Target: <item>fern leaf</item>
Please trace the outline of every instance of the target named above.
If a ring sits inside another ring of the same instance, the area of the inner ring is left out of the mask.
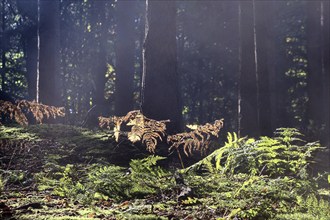
[[[193,151],[199,151],[203,153],[208,149],[208,145],[211,137],[211,135],[217,137],[218,137],[218,134],[223,126],[223,120],[221,119],[222,120],[217,120],[212,124],[207,123],[207,124],[200,126],[199,126],[194,130],[190,132],[181,133],[174,135],[168,136],[167,141],[169,143],[171,143],[169,150],[183,146],[184,153],[188,156],[192,155]]]

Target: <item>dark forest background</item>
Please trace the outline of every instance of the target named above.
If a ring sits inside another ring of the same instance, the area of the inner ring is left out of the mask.
[[[1,0],[0,5],[0,72],[1,99],[9,98],[35,100],[45,104],[66,107],[66,116],[62,123],[80,125],[85,119],[88,111],[94,106],[95,115],[124,115],[130,110],[141,109],[147,117],[158,119],[171,119],[170,131],[183,130],[183,124],[201,124],[221,118],[225,118],[225,130],[238,132],[242,136],[270,135],[278,127],[297,127],[311,140],[319,140],[326,145],[329,141],[329,1],[178,1],[80,0]]]

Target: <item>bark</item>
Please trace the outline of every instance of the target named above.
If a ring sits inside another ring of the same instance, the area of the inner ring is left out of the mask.
[[[6,92],[6,83],[5,85],[6,77],[6,56],[5,56],[7,48],[6,49],[7,45],[8,38],[7,40],[7,35],[3,34],[1,40],[1,61],[2,65],[1,72],[1,88],[2,92]],[[6,8],[3,1],[2,6],[1,17],[2,23],[1,28],[3,33],[5,32],[6,28],[6,21],[5,16],[6,12]]]
[[[116,16],[117,20],[117,28],[116,51],[116,86],[115,90],[116,94],[115,103],[116,115],[127,115],[125,114],[133,109],[133,86],[135,67],[134,69],[135,61],[135,16],[136,6],[134,1],[118,1],[117,6]]]
[[[171,133],[181,130],[181,113],[179,99],[179,95],[177,67],[176,38],[176,1],[147,1],[147,6],[146,35],[144,49],[144,68],[142,84],[142,109],[144,114],[148,117],[158,120],[163,120],[170,119],[171,121],[168,127],[168,132]]]
[[[254,30],[253,7],[253,2],[249,1],[240,1],[240,17],[239,21],[240,33],[240,52],[239,58],[240,62],[239,75],[239,113],[240,111],[239,118],[239,134],[242,136],[248,135],[253,136],[258,136],[260,132],[259,130],[257,106],[258,106],[257,93],[256,65],[254,59],[255,55],[254,50]]]
[[[59,80],[60,70],[59,66],[60,62],[60,43],[59,12],[59,0],[40,0],[40,27],[39,31],[40,37],[40,56],[39,60],[40,64],[39,69],[40,74],[39,77],[39,93],[40,101],[44,104],[57,106],[61,104],[59,88]]]
[[[324,97],[322,91],[322,84],[323,86],[322,77],[322,48],[321,21],[321,1],[309,1],[306,3],[307,17],[307,26],[306,30],[307,38],[307,54],[308,66],[307,85],[308,99],[307,116],[311,125],[315,129],[319,130],[322,126],[325,114],[324,109],[323,102]],[[315,134],[316,136],[318,132],[314,130]]]
[[[30,100],[36,100],[36,94],[37,90],[36,86],[37,80],[37,55],[38,51],[37,44],[37,29],[38,28],[34,27],[28,33],[24,33],[23,35],[25,42],[24,41],[25,51],[25,56],[27,73],[26,74],[28,86],[28,95]]]
[[[323,135],[325,137],[321,138],[328,144],[329,147],[330,143],[330,130],[329,126],[330,120],[330,69],[330,46],[329,39],[330,41],[329,28],[330,6],[330,2],[328,1],[322,1],[322,10],[321,15],[322,21],[321,25],[322,31],[322,60],[323,90],[324,98],[325,120],[325,131]]]
[[[269,29],[273,27],[271,25],[272,17],[269,16],[272,9],[272,7],[269,7],[269,2],[257,1],[255,3],[255,15],[256,41],[257,63],[258,89],[258,105],[259,119],[260,135],[265,136],[269,136],[272,134],[271,113],[272,109],[271,107],[270,94],[270,90],[268,58],[268,51],[270,44],[270,38]]]
[[[104,115],[108,115],[110,108],[107,104],[105,97],[105,89],[107,66],[107,56],[106,47],[107,33],[107,29],[106,10],[105,12],[106,5],[106,1],[92,1],[92,9],[91,18],[92,30],[90,34],[89,44],[92,49],[92,62],[93,64],[91,68],[93,90],[92,91],[92,106],[90,106],[89,100],[84,100],[80,97],[77,99],[80,100],[80,105],[77,109],[89,109],[82,124],[84,126],[90,127],[90,128],[98,126],[98,117]],[[89,68],[86,65],[85,69]],[[85,95],[88,97],[88,94]]]
[[[36,96],[37,88],[36,89],[37,81],[37,58],[38,54],[37,35],[37,17],[38,9],[37,0],[32,0],[28,1],[24,0],[17,0],[17,7],[20,13],[23,17],[29,21],[29,24],[23,28],[22,35],[24,49],[24,53],[26,64],[26,68],[27,70],[26,75],[28,86],[28,95],[30,100],[35,100]]]
[[[105,45],[107,32],[105,13],[106,1],[94,1],[93,4],[94,10],[92,16],[92,22],[95,28],[93,33],[95,38],[93,39],[95,51],[93,56],[94,60],[92,70],[94,85],[95,85],[93,95],[93,105],[97,105],[100,107],[105,108],[105,95],[104,97],[105,85],[106,80],[105,76],[107,69],[107,59],[106,61],[107,54],[105,49]],[[100,27],[96,26],[100,23]]]
[[[267,53],[268,60],[269,82],[270,101],[271,115],[271,121],[272,131],[280,127],[292,127],[292,125],[288,124],[288,119],[287,112],[285,107],[286,105],[285,101],[287,96],[287,89],[285,85],[285,80],[284,74],[287,67],[287,60],[285,55],[285,51],[281,45],[282,41],[278,38],[277,27],[280,19],[278,15],[279,11],[283,9],[285,2],[272,1],[269,8],[268,15],[268,19],[267,24],[269,28],[268,31],[269,36],[268,45],[268,55]]]

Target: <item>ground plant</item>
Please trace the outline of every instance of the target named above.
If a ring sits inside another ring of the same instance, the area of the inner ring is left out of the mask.
[[[147,119],[137,111],[135,117],[125,120],[131,126],[139,126],[131,130],[129,135],[118,126],[113,132],[110,124],[107,130],[93,131],[72,126],[56,125],[34,125],[26,127],[2,125],[0,130],[2,147],[1,152],[0,188],[1,200],[0,214],[3,219],[17,218],[22,219],[152,219],[320,219],[326,220],[330,214],[328,172],[316,174],[312,172],[313,159],[316,152],[324,150],[318,142],[307,142],[299,131],[293,128],[279,128],[274,132],[274,136],[257,138],[239,137],[235,132],[228,132],[224,143],[212,138],[217,136],[224,121],[197,127],[186,133],[168,137],[174,142],[168,145],[171,153],[166,157],[151,153],[143,139],[144,133],[137,130],[157,133],[148,137],[157,138],[154,150],[167,135],[163,122]],[[173,165],[173,160],[180,160],[173,153],[189,159],[197,151],[201,151],[206,142],[218,147],[213,152],[197,162],[184,168]],[[106,155],[116,155],[117,160],[107,158]],[[23,161],[34,166],[21,166]],[[125,165],[121,160],[129,160]],[[134,135],[140,138],[132,140]],[[163,125],[162,133],[158,133]],[[180,155],[180,149],[185,153]]]

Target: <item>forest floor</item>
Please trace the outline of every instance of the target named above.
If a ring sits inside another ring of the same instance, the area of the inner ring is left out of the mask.
[[[122,219],[194,219],[189,215],[193,209],[197,212],[199,208],[181,206],[175,199],[164,202],[159,199],[157,195],[153,195],[140,199],[123,200],[115,202],[110,199],[97,201],[90,205],[81,204],[68,198],[53,195],[51,190],[38,190],[38,184],[33,176],[44,170],[46,164],[53,163],[63,166],[70,164],[78,164],[83,167],[92,164],[115,164],[127,168],[131,159],[146,157],[148,153],[142,148],[133,145],[123,139],[119,144],[114,141],[110,133],[101,131],[95,132],[90,130],[77,127],[61,125],[34,125],[26,128],[13,126],[14,127],[0,127],[1,167],[2,175],[7,177],[5,186],[0,196],[0,216],[4,219]],[[200,218],[204,219],[205,210],[199,210]]]
[[[257,186],[250,191],[241,191],[251,179],[243,175],[237,175],[230,179],[222,176],[201,176],[187,177],[188,186],[180,184],[180,179],[175,178],[176,172],[171,167],[161,170],[142,166],[138,159],[144,158],[149,154],[140,146],[133,145],[125,139],[115,142],[111,133],[104,131],[94,131],[73,126],[59,125],[33,125],[28,127],[6,126],[0,126],[0,219],[172,219],[265,219],[265,217],[275,219],[312,219],[330,219],[326,217],[330,212],[317,210],[330,207],[327,201],[330,197],[329,190],[323,189],[322,199],[308,196],[311,208],[297,209],[296,213],[287,211],[291,207],[284,207],[289,204],[278,199],[268,200],[268,191],[276,192],[268,184],[274,180],[253,178],[263,184]],[[140,166],[141,173],[135,172],[131,160],[135,161],[135,169]],[[235,218],[243,210],[247,211],[245,217]],[[246,197],[237,196],[238,192],[242,194],[246,193]],[[109,191],[101,193],[104,187]],[[142,172],[150,171],[151,176]],[[97,191],[93,185],[100,186]],[[128,178],[133,172],[135,176]],[[265,190],[264,194],[260,194],[261,190]],[[290,200],[289,196],[282,200]],[[90,178],[89,182],[83,179]],[[155,165],[156,160],[150,164]]]

